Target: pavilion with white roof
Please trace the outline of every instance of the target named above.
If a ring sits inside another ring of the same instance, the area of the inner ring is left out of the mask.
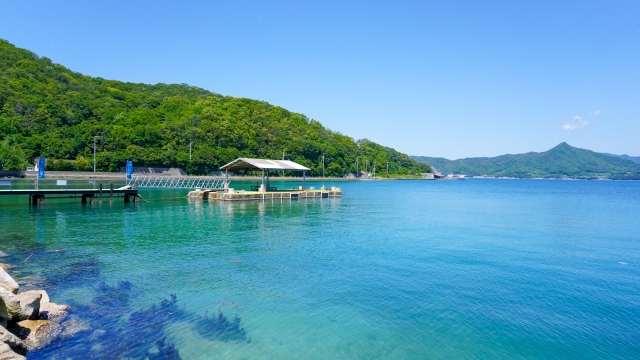
[[[310,171],[310,169],[304,166],[289,160],[273,160],[265,159],[243,158],[239,158],[221,167],[221,169],[224,169],[227,175],[226,177],[228,183],[228,171],[247,170],[262,171],[262,184],[259,190],[261,192],[265,192],[270,189],[268,172],[269,170],[290,171],[303,171],[303,185],[302,189],[306,191],[306,171]]]

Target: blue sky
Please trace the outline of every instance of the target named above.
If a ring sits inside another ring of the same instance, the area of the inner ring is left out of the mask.
[[[142,83],[186,83],[226,95],[258,99],[307,115],[328,127],[357,139],[367,138],[409,154],[455,158],[546,150],[562,142],[600,152],[640,154],[640,1],[259,1],[190,2],[134,1],[0,1],[0,37],[83,74]]]

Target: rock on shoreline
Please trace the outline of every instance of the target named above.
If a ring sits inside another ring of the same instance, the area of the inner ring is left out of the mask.
[[[31,290],[20,293],[18,284],[6,271],[7,266],[3,264],[0,268],[0,360],[25,360],[24,355],[30,350],[40,348],[46,345],[62,332],[63,328],[59,323],[66,317],[69,307],[65,305],[59,305],[52,302],[45,290]],[[7,255],[0,251],[0,257]]]

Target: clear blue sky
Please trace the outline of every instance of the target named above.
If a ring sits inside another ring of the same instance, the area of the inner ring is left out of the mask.
[[[640,155],[640,1],[630,1],[272,1],[170,2],[154,1],[0,1],[0,37],[86,75],[133,82],[154,83],[186,83],[226,95],[259,99],[307,115],[328,127],[358,139],[367,138],[410,154],[455,158],[546,150],[562,142],[596,151]]]

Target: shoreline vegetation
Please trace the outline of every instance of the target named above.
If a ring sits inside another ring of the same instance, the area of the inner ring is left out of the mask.
[[[129,159],[138,166],[186,169],[187,174],[202,175],[219,170],[221,166],[237,158],[289,159],[311,169],[309,176],[323,175],[337,177],[367,169],[381,169],[402,176],[430,172],[429,165],[417,161],[404,154],[366,139],[357,140],[326,128],[318,121],[263,101],[226,96],[185,84],[148,84],[128,83],[83,75],[0,39],[0,170],[20,170],[29,167],[37,157],[47,158],[47,170],[66,170],[91,171],[95,144],[98,171],[118,171]]]
[[[122,172],[95,172],[55,171],[46,171],[46,179],[87,180],[122,181],[126,180],[126,173]],[[337,177],[307,176],[305,180],[314,182],[323,181],[353,181],[376,180],[425,180],[424,175],[405,175],[393,174],[389,175],[385,174],[377,175],[373,177],[367,174],[369,176],[358,178],[352,177]],[[0,178],[4,177],[29,180],[38,178],[36,171],[0,171]],[[297,182],[302,181],[302,176],[275,176],[276,170],[270,176],[271,181]],[[228,177],[230,181],[252,181],[261,180],[261,175],[231,175]],[[217,175],[181,175],[185,177],[196,177],[204,179],[225,179],[225,176]],[[160,177],[173,175],[134,173],[137,176],[156,176]]]

